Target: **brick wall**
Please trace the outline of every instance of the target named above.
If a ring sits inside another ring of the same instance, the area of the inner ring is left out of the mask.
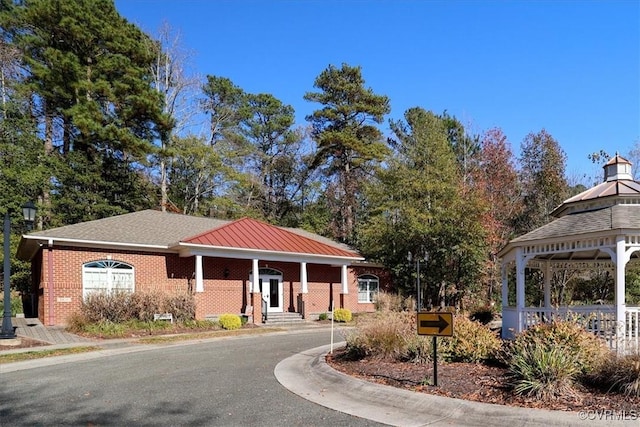
[[[249,276],[252,270],[252,260],[243,260],[203,257],[204,292],[195,294],[195,257],[180,258],[177,254],[93,249],[82,249],[70,247],[56,247],[50,250],[44,247],[32,264],[35,292],[38,296],[36,313],[43,323],[49,325],[65,325],[71,314],[79,309],[82,301],[82,265],[88,262],[107,259],[123,262],[133,266],[135,275],[135,290],[139,292],[158,290],[168,294],[188,292],[194,295],[196,302],[196,318],[201,319],[226,313],[243,313],[247,305],[252,305],[249,293]],[[365,273],[348,269],[349,293],[340,298],[342,290],[339,267],[313,264],[307,264],[308,288],[306,307],[307,314],[317,314],[329,311],[333,299],[336,308],[344,307],[354,312],[373,311],[373,304],[358,304],[357,275]],[[259,268],[267,267],[283,272],[283,311],[299,312],[298,296],[301,292],[299,263],[273,262],[259,261]],[[53,294],[50,294],[49,283],[53,284]],[[381,275],[367,269],[366,273]]]

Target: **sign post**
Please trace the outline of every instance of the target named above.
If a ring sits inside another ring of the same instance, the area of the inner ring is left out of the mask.
[[[448,312],[417,312],[417,331],[418,335],[424,335],[433,336],[433,351],[434,373],[434,386],[437,386],[437,336],[445,336],[449,337],[453,336],[453,314]]]

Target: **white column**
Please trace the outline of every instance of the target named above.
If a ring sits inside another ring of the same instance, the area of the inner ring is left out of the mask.
[[[624,341],[626,333],[626,312],[625,289],[625,269],[627,261],[626,256],[625,236],[617,236],[616,241],[616,257],[615,261],[616,267],[615,294],[616,316],[617,336],[618,340],[617,345],[618,352],[624,349]]]
[[[504,308],[509,306],[508,301],[508,284],[509,286],[508,280],[507,267],[508,263],[503,261],[501,266],[501,270],[502,288],[501,287],[502,294],[502,307]]]
[[[551,274],[552,274],[549,261],[546,261],[544,265],[544,308],[551,308]]]
[[[252,277],[251,292],[254,293],[258,293],[260,292],[259,287],[259,274],[258,259],[253,259],[252,262]]]
[[[308,293],[307,271],[306,263],[307,262],[301,262],[300,265],[300,275],[301,289],[301,293],[305,294]]]
[[[516,313],[518,318],[517,327],[515,333],[521,333],[524,329],[523,314],[523,310],[525,306],[525,273],[526,261],[521,247],[516,248]]]
[[[347,270],[347,265],[342,265],[341,270],[341,278],[342,290],[342,294],[348,294],[348,289]]]
[[[200,255],[196,255],[195,258],[195,271],[196,275],[195,279],[196,283],[196,287],[195,291],[198,292],[204,292],[203,275],[203,267],[202,256]]]

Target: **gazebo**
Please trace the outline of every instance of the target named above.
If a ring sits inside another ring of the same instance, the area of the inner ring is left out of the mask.
[[[510,338],[535,324],[557,318],[577,317],[584,319],[586,329],[607,339],[611,347],[622,351],[626,348],[638,348],[639,338],[640,307],[627,307],[625,299],[625,271],[628,264],[637,262],[640,256],[640,183],[633,180],[630,162],[617,154],[604,167],[604,182],[565,201],[551,213],[556,219],[545,225],[510,241],[500,252],[502,279],[502,338]],[[614,304],[552,306],[551,295],[551,279],[554,273],[569,269],[580,270],[607,269],[614,272]],[[543,303],[536,307],[525,306],[525,269],[538,269],[544,278],[543,293]]]

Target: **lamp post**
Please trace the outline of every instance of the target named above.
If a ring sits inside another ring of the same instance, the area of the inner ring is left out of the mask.
[[[16,337],[14,329],[11,322],[10,281],[10,215],[8,209],[4,217],[4,225],[3,229],[4,237],[4,280],[3,284],[4,288],[4,311],[2,323],[2,329],[0,332],[0,339],[11,339]],[[29,201],[22,207],[23,213],[23,217],[27,225],[30,230],[35,218],[37,208],[33,203]]]
[[[422,308],[422,292],[420,278],[420,267],[421,255],[415,256],[416,266],[416,310],[419,312]],[[423,256],[422,260],[426,262],[428,259],[428,255],[422,247],[422,252]],[[413,255],[411,251],[409,251],[407,256],[407,260],[411,263],[413,259]]]

